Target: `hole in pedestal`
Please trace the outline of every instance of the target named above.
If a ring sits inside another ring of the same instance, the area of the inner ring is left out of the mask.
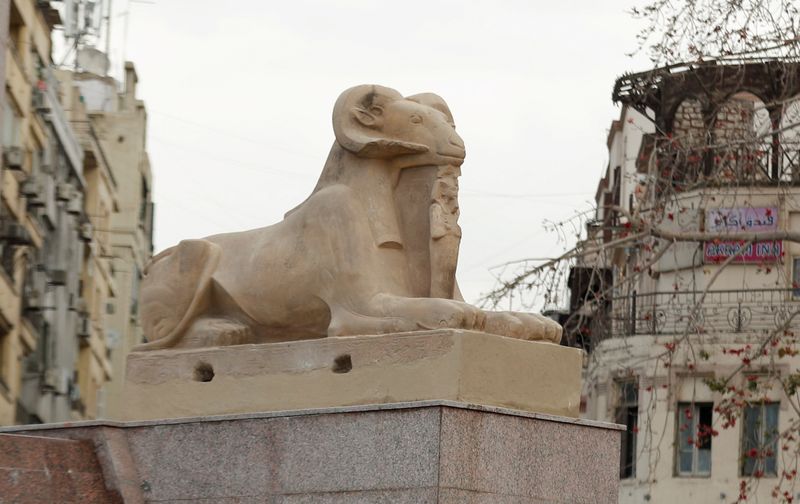
[[[211,382],[215,375],[213,368],[209,363],[204,362],[200,362],[195,366],[194,373],[194,377],[195,381],[206,382]]]
[[[332,369],[334,373],[347,373],[352,370],[352,362],[350,354],[344,354],[339,356],[334,359],[334,363]]]

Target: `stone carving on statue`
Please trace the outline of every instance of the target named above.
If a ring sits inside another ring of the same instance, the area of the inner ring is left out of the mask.
[[[141,288],[141,319],[147,341],[138,350],[178,347],[196,347],[275,342],[338,336],[382,334],[443,328],[461,328],[527,340],[560,341],[561,327],[547,317],[526,313],[485,311],[464,302],[455,280],[461,230],[458,224],[458,179],[465,154],[464,144],[455,130],[450,110],[440,97],[429,93],[406,97],[391,88],[364,84],[345,91],[336,102],[333,113],[334,142],[316,186],[309,197],[273,226],[185,241],[156,255],[147,266]]]
[[[430,297],[453,299],[455,292],[455,277],[458,254],[461,237],[461,229],[457,222],[459,216],[458,195],[458,177],[460,173],[460,166],[446,165],[438,169],[437,177],[433,185],[432,200],[430,211],[430,262],[431,266],[430,291]]]

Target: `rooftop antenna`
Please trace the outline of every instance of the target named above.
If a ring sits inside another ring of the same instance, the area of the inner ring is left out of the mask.
[[[147,0],[128,0],[126,10],[120,13],[117,17],[124,17],[123,31],[122,56],[122,61],[123,69],[127,57],[126,53],[127,49],[128,32],[131,9],[131,4],[148,4],[152,5],[156,3],[155,1]],[[110,4],[112,0],[108,0]],[[110,17],[110,10],[109,15]]]
[[[103,29],[103,22],[106,21],[106,49],[110,49],[109,15],[103,17],[103,5],[106,0],[64,0],[63,29],[66,46],[69,48],[62,64],[66,62],[74,50],[74,58],[72,65],[74,70],[88,69],[96,73],[107,74],[107,63],[103,63],[107,57],[94,47],[99,44]],[[112,0],[108,0],[109,7]]]
[[[110,56],[111,26],[112,0],[107,0],[106,10],[106,14],[104,18],[105,22],[105,33],[106,37],[105,44],[105,53],[109,58]]]
[[[64,0],[64,19],[63,23],[64,29],[64,36],[70,49],[68,51],[65,60],[73,50],[77,53],[80,36],[79,21],[79,4],[80,0]],[[75,68],[77,71],[77,58],[75,58]],[[70,39],[74,39],[74,42],[70,43]]]

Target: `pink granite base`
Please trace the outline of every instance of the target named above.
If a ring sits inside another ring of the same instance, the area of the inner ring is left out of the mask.
[[[301,504],[409,503],[514,504],[530,503],[609,504],[617,502],[620,426],[561,417],[438,401],[429,402],[138,422],[89,422],[56,426],[28,426],[2,430],[81,440],[91,440],[97,448],[107,487],[122,496],[124,502],[187,502]]]
[[[104,475],[93,445],[89,442],[40,436],[0,434],[0,503],[13,503],[17,504],[34,503],[71,503],[102,504],[123,502],[119,494],[106,488]]]

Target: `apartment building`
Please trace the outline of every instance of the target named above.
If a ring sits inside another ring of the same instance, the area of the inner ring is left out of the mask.
[[[47,422],[92,418],[106,415],[106,386],[124,364],[125,338],[135,340],[138,278],[151,251],[152,215],[150,170],[145,148],[145,106],[135,99],[135,69],[128,63],[126,71],[131,77],[122,93],[114,79],[79,68],[73,71],[55,70],[51,57],[51,32],[62,20],[49,3],[32,0],[11,0],[9,7],[2,131],[2,166],[0,170],[0,395],[0,424]],[[97,107],[97,88],[107,95],[107,100]],[[80,49],[93,51],[91,61],[104,56],[91,48]]]
[[[621,457],[620,503],[669,502],[701,503],[734,501],[741,496],[760,502],[797,497],[790,486],[799,448],[791,441],[798,425],[797,397],[789,384],[800,363],[795,349],[800,331],[800,246],[787,235],[800,229],[800,66],[780,61],[678,66],[625,76],[617,81],[613,98],[623,104],[620,118],[609,129],[609,166],[597,189],[597,217],[587,226],[586,255],[578,260],[570,275],[571,307],[566,340],[588,350],[584,397],[585,417],[627,424]]]
[[[153,231],[154,205],[152,199],[152,175],[146,146],[147,114],[144,102],[136,97],[138,77],[134,65],[128,61],[125,66],[124,92],[119,93],[114,79],[87,72],[72,74],[73,82],[81,91],[83,102],[89,112],[90,122],[109,163],[110,171],[117,183],[117,207],[100,233],[105,235],[110,246],[116,291],[106,318],[106,328],[111,344],[111,366],[115,373],[105,388],[104,396],[106,405],[105,416],[115,418],[121,410],[121,389],[124,382],[125,362],[127,355],[134,346],[144,341],[138,314],[139,285],[146,264],[153,252]]]
[[[74,338],[77,320],[71,305],[78,296],[80,258],[76,253],[80,242],[76,230],[81,210],[80,197],[83,186],[82,173],[83,154],[58,102],[58,84],[51,72],[51,30],[59,21],[57,12],[46,5],[32,1],[12,1],[10,5],[5,72],[5,102],[3,106],[3,161],[0,177],[2,181],[0,212],[2,259],[2,314],[4,333],[0,341],[2,349],[0,423],[70,419],[76,392],[73,381],[75,349],[70,340]],[[69,192],[69,200],[59,200],[56,193],[60,183],[76,189]]]

